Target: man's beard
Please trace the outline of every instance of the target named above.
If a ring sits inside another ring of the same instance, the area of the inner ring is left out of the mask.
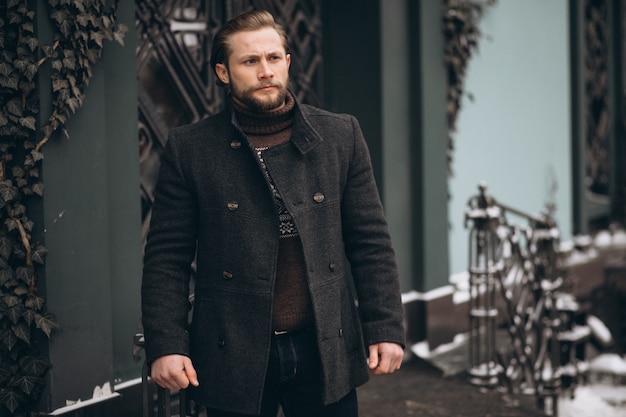
[[[271,84],[263,85],[265,86],[270,85],[278,89],[278,94],[274,97],[268,96],[264,99],[258,98],[254,95],[255,91],[261,86],[250,87],[242,91],[238,89],[233,85],[231,85],[231,93],[233,97],[246,106],[253,110],[266,112],[277,108],[284,104],[288,93],[287,89],[284,84],[277,82],[272,82]]]

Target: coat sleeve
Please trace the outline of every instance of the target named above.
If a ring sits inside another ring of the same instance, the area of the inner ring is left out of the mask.
[[[145,337],[146,359],[150,362],[160,356],[168,354],[190,355],[188,328],[188,317],[191,305],[189,299],[189,283],[192,271],[191,266],[195,254],[197,229],[196,200],[191,184],[183,169],[185,162],[181,160],[180,143],[175,134],[170,133],[162,159],[159,176],[155,190],[155,197],[145,251],[141,292],[142,298],[142,319]]]
[[[347,182],[343,193],[342,210],[343,238],[357,294],[366,345],[384,342],[394,342],[404,347],[405,343],[402,306],[397,265],[396,259],[374,176],[369,151],[357,120],[351,116],[354,142],[349,165]]]

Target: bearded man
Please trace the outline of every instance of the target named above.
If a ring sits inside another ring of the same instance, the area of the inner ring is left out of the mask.
[[[230,90],[227,110],[202,121],[170,130],[159,176],[145,254],[142,287],[142,309],[147,358],[154,382],[172,391],[189,387],[195,402],[206,407],[208,416],[276,416],[279,406],[287,417],[358,417],[356,387],[366,382],[371,374],[389,374],[400,368],[405,347],[402,310],[396,261],[372,169],[370,156],[357,120],[353,116],[337,114],[299,103],[288,88],[290,58],[286,33],[267,11],[253,11],[232,19],[215,35],[210,62],[221,84]],[[189,280],[193,258],[197,259],[192,317],[190,324]]]

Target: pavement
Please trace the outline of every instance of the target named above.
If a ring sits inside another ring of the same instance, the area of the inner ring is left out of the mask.
[[[428,361],[417,357],[413,357],[404,363],[401,369],[392,375],[373,376],[370,381],[358,390],[360,417],[401,417],[408,416],[431,417],[457,416],[472,417],[532,417],[544,415],[535,408],[534,397],[525,395],[511,396],[493,389],[487,390],[471,385],[463,373],[455,375],[445,376],[443,371]]]
[[[360,417],[403,417],[407,416],[432,417],[530,417],[550,415],[538,407],[535,394],[509,394],[502,388],[483,388],[470,384],[467,372],[467,348],[461,344],[440,354],[432,354],[425,358],[409,353],[401,369],[392,375],[373,376],[368,383],[358,389]],[[555,416],[560,417],[626,417],[626,358],[615,354],[600,354],[591,360],[587,382],[577,386],[574,391],[560,394]]]

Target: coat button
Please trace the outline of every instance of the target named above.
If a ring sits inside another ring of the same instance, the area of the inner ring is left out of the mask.
[[[316,193],[315,194],[313,197],[314,201],[318,203],[320,203],[324,201],[324,194],[320,192]]]
[[[231,272],[227,271],[223,271],[223,278],[227,280],[228,280],[233,278],[233,274]]]
[[[233,149],[240,149],[242,145],[241,141],[237,140],[233,140],[230,144],[230,147]]]
[[[225,341],[223,339],[219,339],[218,342],[218,346],[219,348],[223,348],[225,345]]]
[[[229,201],[227,205],[228,209],[228,210],[233,211],[237,210],[239,206],[237,201],[231,201],[230,203]]]
[[[335,263],[331,263],[329,266],[329,268],[331,271],[335,271],[336,269],[336,265]]]

